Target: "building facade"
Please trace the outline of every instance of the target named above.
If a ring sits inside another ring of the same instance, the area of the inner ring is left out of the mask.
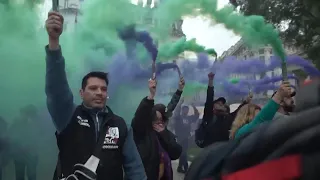
[[[84,1],[82,0],[59,0],[59,12],[63,15],[64,19],[64,31],[67,32],[73,32],[75,28],[77,22],[78,14],[80,13],[81,3]]]

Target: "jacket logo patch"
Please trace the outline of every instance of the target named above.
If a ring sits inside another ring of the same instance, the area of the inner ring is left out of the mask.
[[[79,116],[77,116],[78,122],[81,126],[83,126],[90,127],[90,126],[87,119],[83,119]]]
[[[119,148],[117,144],[119,139],[119,131],[118,127],[109,127],[105,137],[103,148],[104,149],[117,149]]]

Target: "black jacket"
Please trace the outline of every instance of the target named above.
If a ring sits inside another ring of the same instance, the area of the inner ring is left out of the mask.
[[[214,91],[214,87],[210,87],[208,86],[207,92],[207,96],[205,104],[203,119],[196,133],[196,138],[195,140],[197,145],[202,148],[212,144],[212,143],[220,141],[228,141],[229,139],[229,131],[233,122],[238,111],[245,103],[243,103],[233,112],[229,114],[214,114],[213,109]]]
[[[60,133],[56,134],[59,151],[60,164],[61,170],[64,176],[67,176],[73,173],[73,166],[78,163],[84,164],[89,158],[92,155],[96,145],[97,139],[95,131],[95,126],[91,114],[82,106],[78,106],[74,113],[71,121],[65,129]],[[120,117],[112,113],[112,111],[107,107],[108,112],[103,112],[104,120],[101,125],[100,131],[104,128],[108,128],[100,156],[100,162],[97,171],[97,180],[101,180],[110,179],[119,180],[123,179],[123,171],[122,167],[123,161],[122,149],[127,133],[127,127],[125,121]]]
[[[161,145],[168,154],[172,160],[178,159],[182,151],[181,146],[177,142],[175,135],[167,129],[159,133],[153,130],[152,123],[152,119],[153,115],[152,113],[152,109],[154,105],[154,100],[148,100],[147,97],[142,100],[137,109],[131,125],[133,130],[134,138],[136,144],[145,168],[148,180],[157,180],[159,175],[159,166],[160,162],[159,149],[157,139],[158,138]],[[168,111],[173,111],[179,101],[182,92],[177,91],[174,95],[167,107]],[[172,175],[172,168],[171,173]]]

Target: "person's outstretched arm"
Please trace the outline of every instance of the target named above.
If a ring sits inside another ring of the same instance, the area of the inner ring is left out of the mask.
[[[124,166],[125,179],[128,180],[147,180],[147,179],[144,167],[139,153],[136,146],[135,142],[134,142],[132,129],[130,128],[127,135],[126,140],[125,140],[122,152],[124,157],[124,161],[123,168]]]
[[[167,112],[171,118],[173,111],[177,108],[175,107],[180,108],[176,106],[179,104],[177,103],[179,103],[182,92],[183,91],[178,89],[173,95],[170,101],[167,106]],[[178,111],[180,112],[179,109]],[[174,112],[177,113],[179,112]]]
[[[134,132],[139,134],[142,135],[146,133],[144,132],[151,130],[152,128],[152,109],[154,105],[154,101],[153,97],[148,96],[148,97],[143,98],[138,107],[136,111],[133,120],[132,118],[131,127],[132,127]]]
[[[185,82],[183,77],[180,77],[179,86],[177,90],[172,97],[168,105],[167,106],[167,112],[171,118],[173,112],[177,106],[180,100],[183,90],[184,86],[185,86]]]
[[[214,75],[212,72],[208,74],[208,83],[207,94],[202,121],[197,130],[196,129],[195,141],[197,145],[201,148],[203,148],[213,143],[214,142],[213,139],[215,137],[210,137],[209,133],[213,130],[212,127],[214,127],[213,118],[214,114],[213,113],[213,104],[214,94],[214,90],[213,83]]]
[[[179,102],[178,102],[177,106],[174,110],[173,114],[173,118],[178,118],[180,116],[181,112],[181,107],[184,101],[183,97],[181,97]]]
[[[213,119],[213,106],[214,92],[214,88],[213,83],[214,75],[213,73],[209,73],[208,78],[209,79],[208,82],[207,95],[205,104],[203,117],[202,124],[209,124]]]
[[[279,108],[282,101],[284,97],[289,96],[290,96],[291,92],[290,88],[290,84],[288,82],[284,82],[280,87],[279,89],[273,98],[270,100],[268,102],[254,118],[252,121],[245,125],[240,128],[236,133],[235,138],[236,138],[248,132],[249,132],[259,124],[260,124],[266,121],[271,121],[275,115]]]
[[[58,133],[62,132],[63,130],[68,124],[74,111],[75,107],[73,99],[73,95],[70,89],[67,79],[65,69],[65,62],[59,43],[59,37],[62,32],[63,16],[56,12],[50,12],[46,23],[46,27],[49,35],[49,45],[45,46],[46,54],[46,68],[45,87],[45,91],[47,98],[47,107],[55,126]]]
[[[133,130],[134,135],[138,135],[142,136],[145,135],[146,132],[152,130],[152,109],[154,106],[154,99],[156,91],[156,80],[149,80],[149,89],[150,93],[147,97],[143,98],[138,107],[133,118],[132,123],[131,121],[131,126]]]

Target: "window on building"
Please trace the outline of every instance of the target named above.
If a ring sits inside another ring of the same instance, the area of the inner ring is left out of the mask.
[[[259,53],[260,55],[265,53],[265,50],[263,49],[259,49]]]

